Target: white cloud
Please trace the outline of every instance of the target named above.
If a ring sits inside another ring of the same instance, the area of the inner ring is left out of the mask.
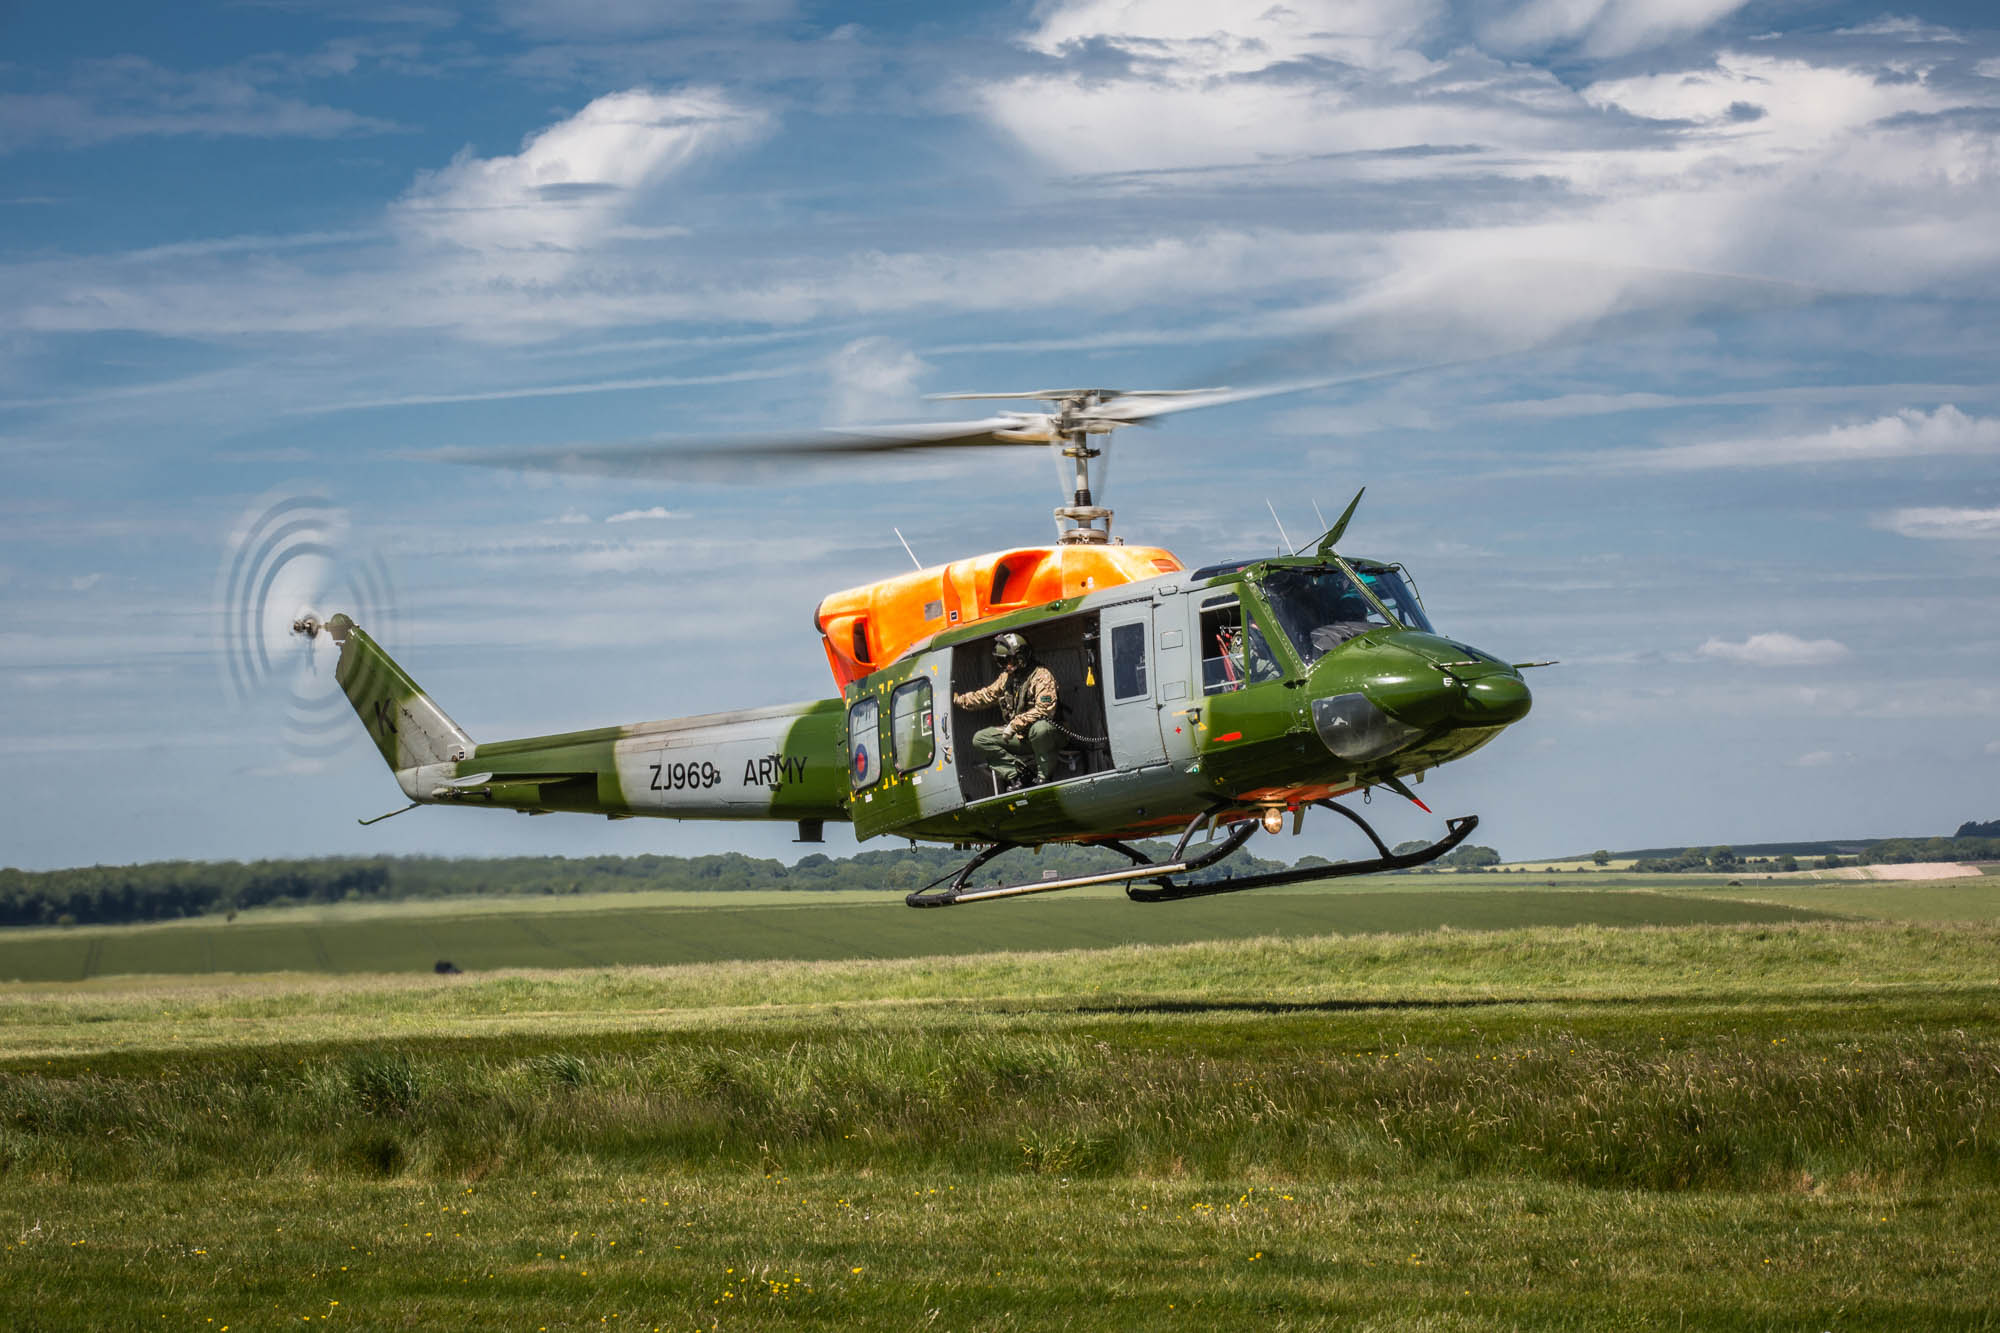
[[[86,592],[92,590],[103,580],[104,576],[103,572],[94,572],[71,578],[68,585],[71,590],[77,592]]]
[[[1413,72],[1429,64],[1408,48],[1432,27],[1444,8],[1437,0],[1301,0],[1275,5],[1262,0],[1067,0],[1041,7],[1041,25],[1025,39],[1030,47],[1053,55],[1082,42],[1101,41],[1132,57],[1207,76],[1254,73],[1285,62],[1322,58],[1353,66]]]
[[[1962,44],[1967,40],[1949,28],[1913,17],[1885,15],[1862,24],[1834,29],[1836,36],[1877,36],[1894,38],[1908,42],[1929,42]]]
[[[1988,58],[1977,63],[1974,68],[1976,73],[1982,77],[2000,79],[2000,58]]]
[[[1696,650],[1699,656],[1740,664],[1762,667],[1780,667],[1825,665],[1845,659],[1851,652],[1844,644],[1832,639],[1805,640],[1783,632],[1753,634],[1739,644],[1711,637]]]
[[[771,120],[763,112],[737,104],[717,90],[689,89],[667,94],[631,90],[599,97],[574,115],[527,137],[519,154],[481,159],[464,150],[447,167],[424,173],[393,211],[394,219],[422,238],[476,251],[576,251],[587,247],[621,222],[639,192],[653,186],[702,155],[751,143],[767,131]]]
[[[1946,540],[1953,539],[2000,540],[2000,508],[1986,509],[1942,507],[1898,508],[1877,519],[1875,525],[1911,538]]]
[[[1615,57],[1704,29],[1746,5],[1749,0],[1530,0],[1512,12],[1490,22],[1481,29],[1481,38],[1497,50],[1525,52],[1578,44],[1588,56]]]
[[[1970,416],[1948,403],[1929,413],[1912,408],[1870,421],[1803,434],[1713,441],[1648,450],[1625,458],[1607,460],[1610,466],[1629,466],[1666,471],[1775,466],[1829,462],[1864,461],[1955,454],[1985,454],[2000,450],[2000,419]]]
[[[546,524],[565,525],[587,525],[593,521],[590,516],[574,508],[568,508],[558,517],[540,520]]]
[[[1713,67],[1651,74],[1597,82],[1581,90],[1585,102],[1660,121],[1692,121],[1702,124],[1704,136],[1736,141],[1732,150],[1734,160],[1776,160],[1898,113],[1937,111],[1950,103],[1924,79],[1882,80],[1872,70],[1725,50],[1716,56]]]
[[[1100,45],[1128,59],[1129,71],[1111,75],[1094,59],[1076,72],[1039,73],[987,85],[976,94],[987,115],[1031,151],[1070,172],[1128,171],[1256,161],[1263,156],[1389,147],[1477,138],[1482,115],[1489,134],[1500,130],[1498,108],[1459,106],[1448,99],[1383,107],[1353,96],[1366,81],[1397,85],[1440,68],[1414,48],[1442,11],[1432,0],[1301,0],[1285,6],[1253,0],[1075,0],[1047,8],[1025,44],[1051,56],[1081,56]]]
[[[1803,754],[1788,762],[1788,767],[1803,768],[1831,767],[1850,757],[1825,750],[1817,750]]]
[[[607,517],[604,521],[608,524],[622,523],[645,520],[662,520],[682,518],[686,515],[677,511],[671,511],[662,506],[653,506],[648,508],[623,511]]]
[[[848,341],[834,356],[829,365],[830,390],[829,421],[842,424],[896,419],[910,414],[918,406],[917,380],[931,367],[905,345],[893,339],[879,336]]]

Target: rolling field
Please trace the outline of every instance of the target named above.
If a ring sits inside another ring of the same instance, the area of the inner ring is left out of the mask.
[[[1937,912],[1878,883],[1795,890],[1806,907],[1735,902],[1719,884],[1688,893],[1346,888],[1277,902],[1290,935],[1062,950],[1041,942],[1067,922],[1141,923],[1166,914],[1113,901],[927,913],[857,902],[520,911],[552,939],[616,941],[642,915],[675,921],[666,942],[728,922],[747,950],[771,932],[893,949],[897,922],[987,932],[960,956],[761,959],[436,976],[421,974],[115,977],[0,986],[0,1327],[256,1330],[275,1327],[764,1328],[1958,1329],[2000,1327],[2000,935],[1991,880],[1967,922],[1829,919],[1806,909]],[[271,919],[274,930],[439,931],[501,917],[408,905]],[[195,942],[258,922],[246,917],[124,932]],[[1358,921],[1402,922],[1396,933],[1329,935]],[[1052,932],[1003,953],[994,938],[1030,928]]]
[[[663,965],[731,960],[828,960],[1179,943],[1276,935],[1395,933],[1443,927],[1482,930],[1528,925],[1674,925],[1795,921],[1818,914],[1802,898],[1759,903],[1674,884],[1670,890],[1614,891],[1601,886],[1467,888],[1455,876],[1449,887],[1355,888],[1273,891],[1171,905],[1133,905],[1115,891],[928,911],[907,909],[897,895],[774,893],[610,894],[568,898],[448,899],[394,904],[249,912],[232,922],[214,916],[146,926],[17,929],[0,933],[0,981],[77,981],[113,975],[271,972],[344,973],[429,971],[441,959],[467,970]]]

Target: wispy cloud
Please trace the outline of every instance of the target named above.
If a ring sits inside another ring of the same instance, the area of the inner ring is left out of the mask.
[[[267,79],[248,69],[178,72],[138,56],[124,56],[83,64],[71,87],[62,91],[0,94],[0,153],[42,144],[85,146],[128,137],[175,136],[275,138],[330,138],[395,130],[395,122],[337,107],[313,103],[269,87]]]
[[[2000,450],[2000,418],[1970,416],[1949,403],[1929,412],[1913,408],[1871,420],[1808,433],[1738,438],[1664,447],[1600,460],[1604,465],[1662,471],[1683,471],[1894,459],[1934,455],[1985,454]]]
[[[1826,750],[1816,750],[1802,754],[1787,762],[1788,767],[1807,769],[1816,768],[1832,767],[1852,758],[1852,755],[1845,755]]]
[[[1739,643],[1711,637],[1696,650],[1698,656],[1728,662],[1759,667],[1779,667],[1824,665],[1843,660],[1850,655],[1850,650],[1841,642],[1831,639],[1806,640],[1784,632],[1768,632],[1750,636]]]
[[[1529,0],[1515,5],[1481,27],[1481,37],[1495,49],[1520,53],[1575,46],[1591,57],[1617,57],[1700,31],[1744,7],[1749,0]]]
[[[615,524],[646,520],[667,520],[685,517],[684,513],[669,510],[663,506],[653,506],[648,508],[627,510],[609,516],[603,521],[608,524]]]
[[[1910,16],[1884,15],[1868,22],[1834,29],[1835,36],[1885,37],[1904,42],[1921,42],[1963,44],[1966,38],[1947,27]]]
[[[379,408],[482,402],[743,383],[776,379],[799,373],[800,367],[774,367],[696,376],[656,376],[532,386],[461,393],[407,395],[310,405],[287,409],[290,414],[320,414]]]
[[[1876,519],[1877,526],[1910,538],[1938,540],[2000,540],[2000,508],[1909,507],[1896,509]]]

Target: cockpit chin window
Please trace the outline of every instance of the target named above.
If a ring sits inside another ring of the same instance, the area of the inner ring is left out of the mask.
[[[1331,649],[1367,631],[1391,625],[1342,568],[1328,566],[1308,569],[1279,569],[1266,572],[1261,580],[1262,592],[1281,628],[1308,667]],[[1369,589],[1392,612],[1402,627],[1431,632],[1431,625],[1399,572],[1387,566],[1356,566],[1356,572]]]

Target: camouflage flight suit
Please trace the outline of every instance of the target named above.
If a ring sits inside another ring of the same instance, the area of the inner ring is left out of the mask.
[[[1038,665],[1026,671],[1007,670],[986,688],[954,696],[954,705],[961,710],[975,711],[997,706],[1006,723],[981,729],[972,738],[972,748],[1002,781],[1003,787],[1047,783],[1053,775],[1055,757],[1061,746],[1062,734],[1052,721],[1057,709],[1057,684],[1051,671]]]

